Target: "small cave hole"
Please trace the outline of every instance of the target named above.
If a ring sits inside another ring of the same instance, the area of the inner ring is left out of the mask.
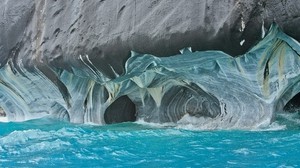
[[[284,106],[283,111],[286,112],[292,113],[297,112],[300,110],[300,91],[299,93],[295,95],[292,99],[288,101],[286,105]]]
[[[297,129],[298,131],[300,124],[300,93],[298,93],[284,105],[283,110],[281,110],[277,111],[275,118],[276,122],[280,125],[282,125],[287,129]]]
[[[0,107],[0,117],[6,117],[6,112],[2,109],[4,108]]]
[[[105,110],[104,117],[106,124],[110,124],[126,122],[132,122],[136,121],[136,108],[134,103],[130,100],[128,96],[124,95],[126,96],[122,96],[115,101]]]

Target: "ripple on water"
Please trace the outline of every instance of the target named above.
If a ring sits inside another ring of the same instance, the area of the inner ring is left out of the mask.
[[[251,149],[245,148],[239,148],[241,149],[234,150],[232,151],[236,154],[240,154],[245,155],[253,154],[256,152],[249,150]]]
[[[51,151],[52,152],[63,149],[63,148],[67,148],[67,147],[72,145],[68,142],[63,141],[59,139],[57,139],[53,141],[45,141],[36,143],[22,149],[19,150],[23,153],[28,153],[43,152]]]
[[[7,146],[12,145],[18,145],[23,144],[30,140],[35,139],[43,140],[45,139],[49,139],[52,135],[49,134],[49,132],[45,132],[37,129],[30,129],[28,130],[18,131],[14,131],[9,134],[5,136],[0,138],[0,144]]]
[[[172,167],[176,166],[183,167],[251,167],[261,165],[271,165],[271,167],[277,167],[281,165],[294,166],[298,164],[297,157],[300,154],[298,150],[300,134],[297,130],[289,131],[285,130],[275,131],[196,131],[184,130],[172,127],[158,127],[142,126],[136,123],[113,126],[114,125],[98,127],[94,126],[63,125],[59,128],[54,125],[55,127],[44,126],[42,122],[40,126],[35,125],[29,128],[22,130],[15,130],[5,134],[0,134],[0,167],[33,167],[37,165],[42,166],[80,167],[88,165],[92,167],[96,167],[100,165],[104,167],[111,167],[112,165],[122,167]],[[9,126],[15,126],[10,123]]]

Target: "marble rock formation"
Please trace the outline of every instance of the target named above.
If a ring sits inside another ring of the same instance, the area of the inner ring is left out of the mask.
[[[91,122],[101,124],[143,119],[150,122],[170,122],[179,123],[192,122],[195,117],[198,125],[213,128],[245,128],[263,125],[267,125],[272,122],[275,111],[282,110],[287,102],[298,93],[298,68],[299,46],[296,40],[300,41],[299,30],[300,3],[290,0],[276,0],[272,1],[256,0],[242,2],[235,0],[222,1],[216,0],[201,1],[193,0],[127,0],[123,1],[113,0],[90,1],[82,0],[67,1],[45,0],[37,1],[29,0],[3,1],[0,6],[0,75],[0,105],[10,120],[23,120],[41,117],[47,115],[77,123]],[[265,38],[265,33],[274,21],[278,24],[273,26]],[[185,47],[192,47],[192,51]],[[183,48],[182,53],[177,52]],[[282,33],[280,27],[286,34]]]

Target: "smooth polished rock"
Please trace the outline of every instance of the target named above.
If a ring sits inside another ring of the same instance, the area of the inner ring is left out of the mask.
[[[25,67],[31,67],[37,64],[46,64],[52,67],[66,69],[70,71],[71,67],[82,69],[82,76],[93,73],[83,65],[80,55],[84,58],[87,54],[96,68],[109,78],[116,78],[115,72],[119,74],[124,73],[124,65],[131,51],[152,54],[158,56],[168,56],[178,54],[179,50],[185,47],[192,47],[194,51],[209,50],[220,50],[231,55],[243,54],[253,46],[261,39],[262,29],[262,23],[267,29],[274,20],[288,35],[300,41],[299,18],[300,3],[290,0],[275,0],[271,1],[257,0],[246,1],[230,0],[210,0],[206,1],[190,0],[110,0],[93,1],[79,0],[67,1],[45,0],[38,1],[28,0],[19,0],[15,1],[3,0],[0,6],[0,12],[3,17],[0,18],[0,50],[2,67],[10,57],[15,62],[22,61]],[[239,44],[244,41],[242,46]]]
[[[0,48],[0,105],[4,110],[9,120],[20,121],[49,116],[76,123],[92,123],[101,124],[139,120],[158,123],[167,123],[195,124],[201,129],[247,129],[270,125],[274,119],[274,112],[282,110],[289,100],[300,92],[299,76],[299,56],[300,44],[295,40],[299,40],[299,3],[287,0],[264,1],[260,0],[240,2],[235,0],[227,1],[176,1],[171,0],[151,1],[136,1],[132,0],[122,1],[90,1],[82,0],[66,1],[46,0],[36,1],[26,0],[12,1],[4,0],[0,7]],[[273,21],[277,22],[267,31]],[[116,116],[117,111],[123,114]]]
[[[143,120],[147,122],[162,123],[192,124],[201,129],[249,129],[265,127],[272,123],[275,113],[283,110],[288,101],[300,92],[300,58],[300,44],[295,40],[282,32],[277,25],[273,24],[265,37],[248,52],[235,58],[221,51],[200,51],[192,52],[190,48],[182,49],[180,54],[168,57],[159,57],[149,54],[139,54],[133,51],[130,58],[126,61],[124,74],[113,79],[103,82],[103,76],[85,54],[84,65],[92,71],[94,76],[84,76],[76,75],[81,69],[72,68],[72,73],[66,70],[58,69],[51,69],[47,66],[39,65],[28,71],[21,62],[17,67],[11,62],[0,69],[0,104],[3,108],[9,120],[16,120],[20,121],[45,116],[49,116],[76,123],[88,123],[105,124],[138,120]]]

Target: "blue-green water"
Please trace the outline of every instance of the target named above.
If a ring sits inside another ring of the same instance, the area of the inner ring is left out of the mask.
[[[76,125],[50,119],[40,119],[17,123],[0,123],[0,167],[52,167],[56,166],[63,167],[291,167],[295,167],[300,166],[300,152],[299,148],[300,144],[300,129],[298,129],[297,120],[289,121],[286,117],[274,126],[274,130],[270,129],[252,131],[250,130],[220,130],[208,131],[179,129],[175,127],[148,125],[136,123],[127,123],[104,126]]]

